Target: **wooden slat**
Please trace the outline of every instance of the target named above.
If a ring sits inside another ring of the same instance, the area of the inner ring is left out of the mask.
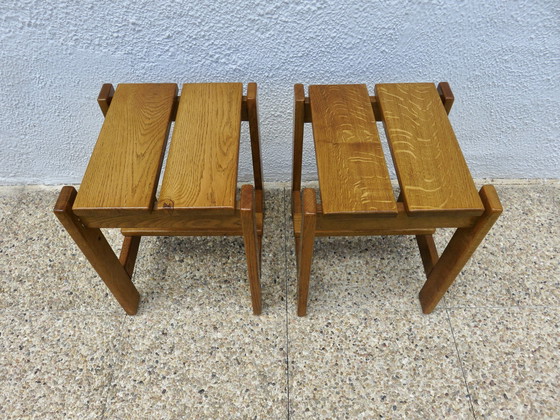
[[[484,207],[478,194],[462,153],[435,86],[429,83],[416,83],[414,84],[384,84],[376,85],[376,91],[390,147],[407,212],[414,214],[438,212],[459,211],[475,215],[483,214]]]
[[[122,84],[117,87],[81,185],[74,206],[74,213],[80,216],[81,211],[116,208],[139,210],[149,212],[153,203],[169,128],[172,108],[177,89],[176,84]]]
[[[317,164],[323,210],[325,214],[356,213],[387,214],[397,214],[396,205],[385,160],[379,139],[369,95],[365,85],[316,85],[309,87],[309,94]]]
[[[241,234],[241,223],[239,209],[228,215],[220,214],[205,210],[194,212],[179,212],[153,211],[149,213],[139,213],[114,210],[110,212],[100,212],[85,219],[80,216],[80,220],[86,227],[96,228],[165,229],[173,230],[194,231],[198,230],[203,231],[219,230],[224,231],[234,231]],[[126,236],[134,236],[133,234],[125,233]]]
[[[223,222],[216,221],[212,222],[206,219],[202,219],[203,224],[198,220],[188,221],[184,223],[172,222],[176,226],[184,226],[177,228],[125,228],[121,229],[121,234],[129,236],[242,236],[243,233],[240,219],[232,223],[231,218],[223,219]],[[256,213],[255,217],[258,235],[263,235],[263,213]],[[156,222],[161,222],[159,218]],[[204,224],[208,224],[208,227]]]
[[[157,210],[174,209],[194,210],[207,209],[226,209],[234,211],[237,179],[242,96],[242,83],[223,83],[221,84],[184,84],[182,91],[158,204]]]

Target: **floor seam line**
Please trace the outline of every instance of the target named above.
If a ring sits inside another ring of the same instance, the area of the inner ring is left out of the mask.
[[[452,337],[459,363],[465,385],[468,394],[469,402],[469,406],[474,419],[476,420],[477,417],[475,412],[472,398],[472,394],[469,388],[464,367],[455,336],[451,319],[448,309],[446,307],[445,311],[449,325]]]
[[[282,196],[283,198],[283,214],[284,224],[283,228],[284,236],[284,258],[285,296],[286,294],[285,305],[286,314],[285,312],[286,328],[286,371],[287,379],[286,377],[287,389],[287,419],[290,420],[290,382],[289,359],[289,306],[288,301],[289,297],[288,276],[288,248],[287,250],[288,233],[287,219],[286,212],[286,187],[284,187]]]
[[[122,343],[121,342],[123,336],[122,331],[124,329],[125,319],[124,317],[120,323],[118,331],[119,333],[116,338],[117,343],[113,348],[113,366],[110,370],[110,374],[108,379],[107,388],[107,393],[100,416],[100,420],[105,420],[111,394],[111,386],[113,382],[115,375],[115,371],[118,359],[117,353],[119,348]]]

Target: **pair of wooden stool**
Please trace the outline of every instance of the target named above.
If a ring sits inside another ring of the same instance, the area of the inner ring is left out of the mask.
[[[105,120],[78,193],[71,185],[62,188],[54,212],[121,305],[129,315],[137,313],[139,294],[131,280],[141,236],[185,236],[238,235],[244,238],[253,313],[261,314],[260,261],[264,213],[264,202],[257,105],[257,85],[250,82],[245,96],[241,83],[184,84],[179,98],[176,84],[120,84],[114,92],[112,85],[104,85],[98,99]],[[420,295],[423,312],[431,312],[502,211],[495,189],[488,185],[477,192],[446,114],[451,108],[453,97],[447,83],[441,83],[437,88],[432,84],[385,84],[376,86],[377,96],[370,96],[365,85],[338,85],[310,86],[307,98],[302,85],[295,85],[294,151],[292,197],[292,213],[298,265],[298,316],[306,314],[314,236],[383,235],[416,235],[427,278]],[[322,204],[317,204],[314,189],[301,190],[302,148],[304,123],[312,123]],[[241,121],[249,122],[255,186],[243,185],[236,200],[240,129]],[[399,198],[395,200],[375,121],[384,123],[401,190]],[[459,228],[439,258],[432,237],[436,228]],[[124,238],[120,257],[116,256],[99,228],[120,228]],[[161,186],[158,194],[158,183],[172,121],[174,126]]]

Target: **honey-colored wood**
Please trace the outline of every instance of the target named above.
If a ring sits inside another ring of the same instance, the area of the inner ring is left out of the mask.
[[[116,90],[86,171],[74,207],[75,214],[80,215],[80,211],[107,209],[128,209],[149,212],[153,203],[170,123],[170,117],[177,86],[173,84],[120,84]]]
[[[429,83],[415,83],[413,84],[384,84],[376,85],[376,91],[384,121],[385,128],[406,209],[411,214],[457,211],[468,213],[474,216],[481,215],[484,209],[476,190],[470,173],[435,86]]]
[[[236,190],[243,87],[241,83],[205,83],[183,85],[178,111],[158,203],[157,210],[176,209],[191,210],[217,208],[234,211]]]
[[[251,147],[255,190],[257,190],[261,192],[259,197],[256,197],[257,211],[263,212],[264,204],[264,197],[262,193],[263,187],[262,162],[261,156],[259,122],[257,100],[257,83],[249,83],[247,89],[246,108],[247,106],[247,116],[249,124],[249,129],[251,141]]]
[[[437,87],[437,91],[444,106],[446,113],[449,114],[454,102],[454,96],[448,82],[440,82]]]
[[[241,208],[240,210],[248,269],[248,273],[252,303],[254,315],[259,315],[262,311],[262,304],[260,280],[260,255],[261,251],[257,235],[255,215],[255,198],[252,185],[243,185],[241,191]]]
[[[369,95],[365,85],[314,85],[309,87],[309,95],[321,198],[324,214],[357,213],[383,214],[394,215],[397,211],[388,171],[378,134]]]
[[[416,238],[424,268],[426,275],[430,275],[429,274],[437,262],[439,258],[436,246],[432,234],[426,235],[417,235]],[[437,90],[445,110],[448,115],[454,102],[454,97],[448,82],[440,82],[438,85]],[[398,201],[402,201],[402,192],[399,197]]]
[[[430,272],[426,282],[420,292],[419,296],[422,307],[424,313],[431,313],[437,304],[443,296],[484,238],[503,210],[495,188],[491,185],[484,185],[480,191],[480,196],[485,208],[484,214],[480,217],[475,225],[469,228],[459,228],[455,233],[439,259]]]
[[[299,241],[299,248],[295,251],[299,253],[298,262],[298,305],[297,312],[298,316],[305,316],[307,308],[309,285],[314,244],[316,215],[317,210],[316,205],[316,195],[314,189],[307,188],[303,190],[302,199],[302,209],[301,230],[302,234]]]
[[[426,275],[428,275],[436,264],[438,260],[438,254],[437,250],[432,234],[425,234],[423,235],[417,235],[416,238],[424,268]]]
[[[322,207],[321,203],[316,203],[316,218],[319,219],[327,218],[327,223],[332,228],[328,230],[321,230],[317,227],[315,231],[315,236],[363,236],[386,235],[432,235],[436,230],[432,228],[410,228],[406,229],[400,228],[386,228],[382,221],[387,219],[381,219],[378,228],[368,228],[368,226],[362,226],[362,230],[355,229],[351,220],[348,215],[324,216],[322,212]],[[301,191],[292,192],[292,201],[294,208],[299,209],[292,214],[294,235],[296,240],[296,249],[300,249],[298,244],[301,231],[301,222],[302,218],[301,211]],[[408,218],[408,217],[401,203],[398,207],[401,217]],[[316,225],[325,224],[322,220],[321,222],[316,222]],[[339,225],[336,225],[336,220],[339,220]],[[358,217],[362,220],[366,217]],[[296,251],[296,257],[298,256]]]
[[[137,256],[141,239],[141,236],[125,236],[123,242],[119,259],[120,262],[123,266],[129,277],[132,277]]]
[[[298,267],[298,316],[306,313],[310,269],[314,236],[401,235],[415,235],[427,278],[420,295],[423,312],[430,313],[434,308],[502,211],[497,194],[492,186],[485,186],[478,195],[447,116],[453,105],[454,97],[448,83],[442,82],[436,87],[430,84],[377,85],[378,96],[370,96],[368,100],[373,117],[364,118],[366,100],[363,92],[348,99],[346,92],[358,86],[311,86],[309,98],[305,98],[303,85],[295,85],[294,156],[292,195],[292,217]],[[352,198],[343,203],[351,211],[343,212],[328,212],[332,194],[325,189],[326,183],[321,171],[339,183],[339,190],[347,193],[354,186],[342,169],[356,151],[341,153],[333,146],[329,149],[324,146],[330,142],[335,145],[350,143],[361,138],[373,120],[384,122],[401,187],[401,193],[395,204],[395,211],[387,214],[354,211]],[[312,122],[315,141],[321,193],[323,203],[316,203],[314,193],[309,192],[307,201],[301,199],[301,156],[304,123]],[[432,234],[439,228],[459,228],[444,252],[439,258]],[[326,134],[334,126],[339,130]],[[336,156],[329,161],[323,156]]]
[[[294,101],[293,134],[293,149],[292,182],[292,191],[301,191],[301,186],[302,158],[303,148],[305,105],[305,98],[304,89],[302,84],[296,84],[294,87]]]
[[[106,119],[79,194],[71,187],[64,188],[55,208],[56,214],[128,314],[136,314],[139,296],[131,280],[142,236],[192,236],[235,235],[244,237],[254,314],[259,314],[262,309],[260,286],[260,265],[264,212],[264,198],[256,84],[250,83],[244,97],[241,84],[188,84],[183,87],[182,97],[177,96],[177,86],[173,84],[119,85],[115,93],[111,84],[103,85],[98,98],[98,103]],[[255,188],[243,185],[240,203],[235,203],[240,127],[241,121],[248,121],[254,169]],[[154,198],[170,123],[177,119],[159,203]],[[121,228],[125,237],[118,259],[100,231],[100,227]]]
[[[228,215],[199,212],[174,212],[156,211],[146,214],[135,214],[131,215],[124,212],[103,213],[85,220],[80,218],[81,222],[88,227],[111,228],[157,229],[190,230],[209,230],[236,231],[240,232],[241,226],[239,209]]]
[[[114,88],[112,84],[103,84],[97,99],[100,108],[104,116],[106,116],[114,94]]]
[[[317,218],[317,226],[316,228],[318,232],[335,231],[343,230],[348,232],[352,231],[356,233],[377,230],[418,230],[444,228],[469,227],[474,225],[477,220],[477,216],[462,216],[459,214],[446,215],[430,214],[419,217],[410,216],[406,211],[402,203],[397,203],[398,212],[396,217],[374,217],[358,215],[322,215]],[[298,213],[293,214],[294,222],[298,222]]]
[[[77,191],[69,185],[62,188],[54,208],[54,213],[102,279],[118,302],[128,314],[132,315],[137,312],[139,300],[139,294],[131,280],[129,274],[120,262],[100,230],[85,227],[73,213],[72,208],[76,198]]]
[[[202,223],[200,218],[196,218],[190,217],[187,223],[190,229],[164,228],[122,228],[121,233],[126,236],[239,236],[243,235],[241,223],[237,221],[233,222],[231,218],[226,221],[219,221],[222,217],[211,219],[202,218]],[[260,238],[263,233],[263,221],[264,217],[263,213],[256,213],[255,217],[256,219],[257,233]],[[241,214],[235,214],[238,221]],[[216,227],[217,223],[223,228]]]

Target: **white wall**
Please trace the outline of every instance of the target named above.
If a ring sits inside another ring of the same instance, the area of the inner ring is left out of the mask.
[[[560,4],[557,0],[523,1],[357,1],[186,1],[100,1],[36,0],[0,1],[0,86],[3,97],[0,101],[0,184],[79,182],[103,120],[95,100],[102,82],[255,81],[259,84],[265,180],[290,180],[293,83],[367,83],[372,93],[375,82],[449,81],[457,98],[451,118],[474,177],[559,177],[560,39]],[[308,136],[304,172],[306,179],[315,177],[311,144]],[[251,173],[246,155],[239,166],[242,179]]]

